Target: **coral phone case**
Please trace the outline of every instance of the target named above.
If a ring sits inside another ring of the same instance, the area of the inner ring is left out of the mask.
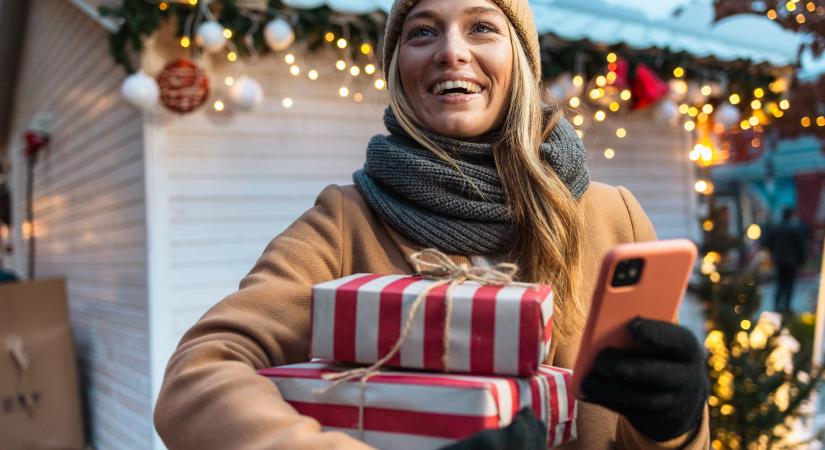
[[[580,382],[591,369],[595,356],[606,347],[632,348],[632,340],[626,329],[627,323],[638,316],[661,321],[675,321],[681,299],[684,295],[697,252],[695,245],[687,239],[670,240],[619,245],[609,252],[603,260],[596,286],[590,312],[583,336],[573,375],[573,390],[578,398],[585,399],[580,389]],[[618,287],[612,285],[613,276],[620,262],[642,258],[644,262],[638,282],[634,285]]]

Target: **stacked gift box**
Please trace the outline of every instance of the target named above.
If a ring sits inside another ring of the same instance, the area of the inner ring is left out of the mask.
[[[418,276],[358,274],[313,286],[311,362],[262,370],[261,374],[273,380],[282,395],[299,413],[316,418],[325,429],[343,431],[381,449],[434,449],[465,438],[483,430],[506,427],[520,409],[527,407],[548,426],[548,448],[575,440],[576,403],[570,387],[572,371],[541,364],[550,350],[553,306],[552,288],[538,285],[490,285],[473,281],[452,284]]]

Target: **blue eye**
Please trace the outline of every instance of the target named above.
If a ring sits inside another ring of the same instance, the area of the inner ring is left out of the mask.
[[[427,35],[421,33],[424,33],[429,32],[433,33],[432,29],[428,27],[422,25],[418,25],[411,30],[408,35],[408,38],[411,38],[421,36],[425,36]]]
[[[472,28],[475,32],[476,31],[480,29],[483,30],[488,30],[486,31],[482,31],[483,33],[490,32],[498,32],[498,30],[493,26],[485,22],[478,22],[474,23]]]

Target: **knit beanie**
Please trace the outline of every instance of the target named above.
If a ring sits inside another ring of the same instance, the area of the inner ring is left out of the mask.
[[[535,21],[528,0],[492,0],[504,13],[513,25],[521,42],[524,47],[536,80],[541,80],[540,47]],[[396,47],[403,27],[404,19],[412,8],[417,4],[419,0],[395,0],[388,18],[383,51],[383,65],[385,74],[388,74],[391,59]]]

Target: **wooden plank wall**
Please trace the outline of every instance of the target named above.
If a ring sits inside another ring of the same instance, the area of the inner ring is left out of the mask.
[[[103,28],[66,0],[33,0],[25,39],[11,133],[15,223],[20,224],[24,213],[24,163],[22,159],[22,134],[38,112],[50,112],[54,118],[53,143],[38,161],[35,173],[34,212],[37,243],[36,276],[62,276],[67,279],[72,322],[74,326],[92,442],[96,449],[150,448],[152,440],[148,309],[146,267],[146,238],[143,145],[143,120],[140,113],[121,99],[118,88],[125,74],[109,57],[107,36]],[[15,232],[15,267],[22,274],[26,266],[25,241],[17,225]]]

